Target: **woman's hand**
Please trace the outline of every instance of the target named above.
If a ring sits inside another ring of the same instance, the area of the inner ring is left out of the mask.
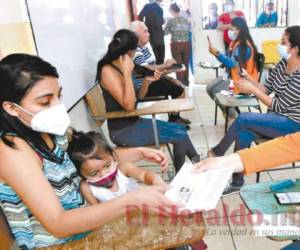
[[[158,164],[160,164],[162,173],[163,172],[166,172],[168,169],[168,161],[167,157],[163,151],[149,148],[140,148],[141,159],[145,160],[146,161],[154,162]]]
[[[167,61],[166,59],[165,66],[167,68],[168,68],[172,66],[172,65],[177,63],[175,59],[168,59]]]
[[[162,70],[157,70],[157,68],[154,72],[154,75],[152,76],[148,76],[144,78],[146,79],[148,83],[151,83],[160,79],[163,74],[164,74],[165,70],[161,71]]]
[[[123,73],[123,74],[128,76],[129,74],[131,77],[132,72],[134,68],[134,64],[132,59],[126,54],[127,55],[120,56],[119,59],[121,70]]]
[[[224,167],[224,164],[222,164],[222,157],[209,157],[195,164],[194,167],[195,167],[194,172],[203,172],[207,170],[213,169],[220,168]]]
[[[242,77],[247,80],[251,82],[252,84],[257,85],[260,83],[258,82],[251,77],[248,73],[246,69],[242,68]]]
[[[234,167],[234,172],[240,172],[244,171],[244,167],[241,158],[238,153],[234,153],[229,155],[220,157],[215,157],[207,158],[201,161],[194,165],[195,169],[193,171],[197,173],[206,171],[208,170],[217,169],[229,167]]]
[[[149,210],[158,213],[163,213],[164,210],[165,212],[166,213],[174,213],[174,208],[180,207],[175,203],[171,201],[164,196],[164,193],[167,191],[168,187],[156,186],[143,186],[145,187],[140,187],[138,190],[130,192],[126,194],[128,202],[128,205],[135,205],[139,207],[144,206],[146,205]]]
[[[246,69],[242,68],[242,77],[250,81],[251,81],[251,79]]]
[[[240,92],[248,94],[255,94],[255,92],[257,88],[253,83],[248,80],[244,79],[240,79],[237,83],[237,86]]]
[[[209,51],[212,55],[217,56],[219,52],[220,51],[212,46],[207,47],[209,48]]]

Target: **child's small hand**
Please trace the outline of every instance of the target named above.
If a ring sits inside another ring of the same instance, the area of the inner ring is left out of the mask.
[[[147,161],[154,162],[160,164],[162,173],[163,172],[166,172],[168,169],[168,161],[167,157],[163,151],[149,148],[140,148],[141,156],[142,154],[142,159]]]

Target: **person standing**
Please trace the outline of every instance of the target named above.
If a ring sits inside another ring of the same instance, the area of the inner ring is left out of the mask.
[[[208,12],[209,14],[203,18],[204,26],[205,29],[216,29],[218,26],[218,21],[219,17],[218,12],[218,7],[216,3],[210,3],[208,7]]]
[[[193,50],[193,46],[192,42],[193,38],[192,33],[192,15],[190,9],[190,1],[188,0],[184,0],[184,8],[181,8],[181,12],[180,15],[187,19],[189,23],[189,29],[190,27],[189,36],[190,49],[189,62],[189,66],[191,70],[191,73],[194,74],[194,67]]]
[[[235,10],[235,5],[233,0],[226,0],[225,4],[223,6],[223,11],[224,11],[219,18],[218,23],[218,29],[222,31],[223,31],[223,37],[225,48],[226,51],[229,47],[229,45],[232,41],[233,40],[229,37],[228,32],[231,26],[232,19],[236,17],[244,17],[244,15],[242,11]]]
[[[165,30],[165,35],[171,34],[171,50],[172,56],[177,62],[185,65],[186,69],[184,72],[176,72],[177,79],[181,81],[184,85],[189,86],[189,58],[190,54],[189,31],[190,29],[188,20],[180,15],[180,9],[176,3],[170,5],[169,10],[173,18],[169,19],[166,25]]]
[[[163,14],[163,10],[160,5],[163,0],[156,0],[152,3],[149,3],[145,5],[139,15],[139,20],[144,21],[147,27],[150,34],[150,43],[151,45],[156,58],[156,64],[163,64],[165,59],[165,51],[164,34],[163,27],[164,21]]]

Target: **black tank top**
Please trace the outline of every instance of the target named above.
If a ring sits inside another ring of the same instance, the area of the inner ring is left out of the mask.
[[[129,117],[113,119],[109,119],[107,120],[108,128],[110,131],[115,130],[117,130],[128,127],[135,123],[136,123],[139,118],[140,117],[137,116],[133,117]],[[113,97],[106,89],[102,87],[101,83],[100,82],[100,87],[101,87],[106,107],[106,112],[119,111],[125,111],[125,110]],[[118,72],[123,76],[122,72],[119,68],[112,64],[108,64],[111,66]]]

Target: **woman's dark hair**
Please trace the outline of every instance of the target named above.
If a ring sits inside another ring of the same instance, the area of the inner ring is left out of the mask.
[[[112,147],[110,147],[103,136],[99,133],[92,131],[86,133],[79,131],[74,130],[72,135],[71,140],[68,146],[68,153],[77,170],[79,175],[84,178],[81,173],[81,167],[85,160],[94,159],[102,160],[101,155],[108,154],[115,158],[117,157]]]
[[[292,48],[297,47],[298,47],[299,53],[298,51],[298,56],[300,56],[300,26],[291,26],[285,29],[285,33],[287,34],[289,43],[290,43]]]
[[[138,39],[135,33],[134,32],[127,29],[121,29],[115,33],[113,37],[113,39],[108,46],[108,49],[106,53],[102,59],[98,62],[97,69],[96,80],[100,81],[102,68],[106,65],[117,59],[121,56],[126,54],[130,51],[136,49],[138,45]]]
[[[236,17],[232,20],[231,25],[239,29],[239,34],[236,40],[234,41],[233,45],[234,47],[235,43],[239,42],[240,54],[241,55],[240,59],[242,64],[245,64],[247,60],[247,55],[246,53],[248,45],[247,42],[249,42],[253,48],[254,52],[254,57],[256,60],[257,54],[257,49],[251,36],[250,33],[248,26],[245,19],[241,17]]]
[[[20,104],[21,100],[25,97],[36,84],[46,76],[51,76],[57,78],[59,77],[56,68],[51,65],[51,64],[36,56],[25,54],[12,54],[7,56],[0,61],[0,132],[2,141],[9,147],[15,148],[14,142],[9,137],[9,135],[14,135],[23,139],[43,157],[51,161],[60,163],[64,160],[54,155],[43,140],[39,132],[34,131],[25,125],[16,117],[10,115],[3,109],[3,103],[7,101],[13,103]]]
[[[171,5],[170,3],[170,8],[173,12],[178,13],[180,12],[180,8],[179,7],[176,3],[172,3]]]

